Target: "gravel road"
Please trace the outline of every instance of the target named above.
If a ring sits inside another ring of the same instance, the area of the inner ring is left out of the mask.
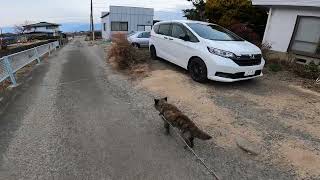
[[[162,121],[152,106],[153,100],[150,95],[138,91],[130,87],[129,83],[124,79],[105,66],[105,60],[103,50],[97,46],[90,46],[82,39],[76,38],[75,40],[49,58],[48,62],[44,62],[33,71],[32,75],[25,84],[21,85],[19,93],[0,116],[0,179],[114,179],[213,179],[208,173],[183,146],[176,138],[169,137],[164,134]]]

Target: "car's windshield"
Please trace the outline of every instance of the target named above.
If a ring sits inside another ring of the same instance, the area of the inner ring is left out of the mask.
[[[220,26],[212,24],[208,24],[192,23],[187,23],[187,25],[201,37],[207,39],[221,41],[243,41],[243,39],[230,31]]]

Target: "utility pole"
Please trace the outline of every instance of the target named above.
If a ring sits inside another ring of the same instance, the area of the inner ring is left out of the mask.
[[[3,40],[2,33],[2,28],[0,26],[0,48],[1,50],[3,45],[2,42],[3,44],[2,40],[3,42],[2,38]]]
[[[92,28],[90,28],[92,35],[92,39],[94,42],[95,38],[94,29],[93,14],[93,5],[92,0],[91,1],[91,8],[90,19],[91,23],[90,21],[90,27]]]

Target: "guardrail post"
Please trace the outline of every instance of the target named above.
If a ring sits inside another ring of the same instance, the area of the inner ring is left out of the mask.
[[[5,66],[8,73],[10,77],[10,79],[12,83],[12,84],[15,88],[17,85],[17,84],[13,70],[9,61],[9,60],[8,56],[5,56],[4,59]]]
[[[52,45],[48,44],[49,48],[48,46],[49,54],[50,57],[51,55],[51,46]]]
[[[36,57],[38,64],[41,62],[40,59],[40,57],[36,47],[34,48]]]

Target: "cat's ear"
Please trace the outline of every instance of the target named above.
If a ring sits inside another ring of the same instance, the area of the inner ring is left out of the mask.
[[[164,100],[167,101],[168,99],[169,98],[165,97]]]
[[[154,99],[155,105],[157,105],[159,103],[159,99]]]

